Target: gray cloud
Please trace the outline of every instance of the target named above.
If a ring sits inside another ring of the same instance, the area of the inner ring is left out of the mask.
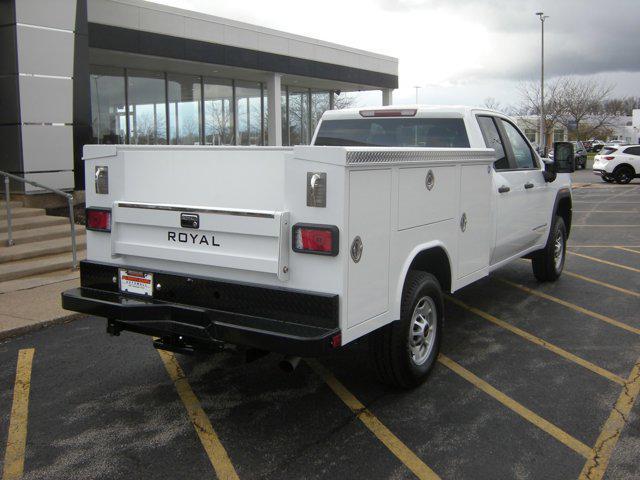
[[[608,71],[627,72],[640,72],[640,0],[454,0],[380,0],[380,4],[384,10],[428,15],[428,11],[442,11],[484,26],[490,32],[492,51],[487,53],[487,68],[481,72],[469,71],[470,78],[530,79],[539,68],[540,22],[534,14],[541,9],[550,17],[545,24],[545,66],[549,76],[594,74]]]

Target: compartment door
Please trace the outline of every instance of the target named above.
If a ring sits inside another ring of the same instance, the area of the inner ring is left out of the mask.
[[[461,168],[460,209],[458,221],[459,247],[458,279],[459,279],[489,266],[490,250],[490,227],[491,217],[490,213],[491,201],[491,181],[490,168],[486,165],[463,165]]]
[[[355,238],[360,237],[362,244],[362,252],[358,262],[353,261],[350,250],[345,252],[348,263],[347,309],[348,313],[347,326],[352,327],[387,311],[389,306],[388,293],[388,279],[391,201],[391,170],[351,171],[349,175],[349,212],[347,246],[351,247]]]

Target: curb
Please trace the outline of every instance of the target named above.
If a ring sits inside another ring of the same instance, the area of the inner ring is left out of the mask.
[[[76,313],[68,315],[23,326],[3,331],[0,331],[0,341],[2,341],[33,332],[52,326],[75,321],[79,319],[88,317],[88,315]]]

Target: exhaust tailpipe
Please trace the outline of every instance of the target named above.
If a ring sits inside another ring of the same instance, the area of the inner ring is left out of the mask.
[[[295,356],[291,356],[287,355],[279,362],[279,366],[284,372],[289,373],[293,373],[297,367],[300,362],[301,357]]]

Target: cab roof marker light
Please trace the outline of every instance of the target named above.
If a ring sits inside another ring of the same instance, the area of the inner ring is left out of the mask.
[[[418,109],[381,109],[379,110],[360,110],[359,112],[362,117],[411,117],[416,115]]]

